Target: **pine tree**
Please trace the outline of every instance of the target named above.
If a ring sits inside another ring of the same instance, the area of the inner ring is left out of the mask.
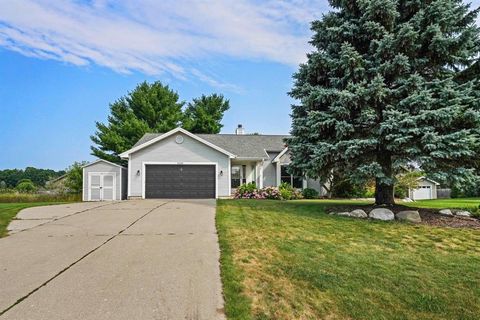
[[[292,137],[288,142],[292,155],[292,171],[314,177],[328,176],[333,170],[343,172],[358,181],[376,178],[376,204],[394,204],[395,173],[402,167],[414,162],[427,172],[449,171],[473,166],[479,145],[480,109],[478,98],[478,74],[463,83],[454,81],[460,72],[473,65],[480,51],[479,30],[474,23],[479,10],[470,11],[470,7],[459,0],[329,0],[335,10],[325,15],[322,20],[312,23],[313,36],[311,43],[315,49],[294,76],[295,83],[290,95],[300,102],[292,107]]]

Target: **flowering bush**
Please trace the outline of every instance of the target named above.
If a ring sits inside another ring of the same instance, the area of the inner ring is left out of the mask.
[[[281,198],[279,189],[275,187],[267,187],[260,190],[265,199],[276,200],[280,200]]]
[[[249,184],[244,184],[238,187],[234,195],[234,198],[239,199],[264,199],[262,196],[261,192],[256,187],[255,183],[247,183]]]
[[[259,199],[280,200],[284,200],[301,199],[301,193],[291,187],[281,186],[279,188],[275,187],[267,187],[260,189],[256,189],[255,183],[251,183],[240,186],[237,190],[234,195],[234,199]]]

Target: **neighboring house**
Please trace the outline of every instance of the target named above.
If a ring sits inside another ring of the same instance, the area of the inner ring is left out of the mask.
[[[46,189],[48,193],[63,193],[69,191],[66,189],[68,189],[65,185],[67,178],[68,174],[64,174],[56,178],[50,180],[45,183],[45,189]]]
[[[217,198],[230,196],[239,185],[254,182],[260,188],[268,186],[278,186],[283,182],[289,183],[296,188],[314,188],[321,194],[325,193],[320,183],[316,180],[292,176],[286,172],[290,161],[289,153],[284,141],[289,136],[283,135],[252,135],[244,134],[244,128],[240,124],[235,134],[193,134],[182,128],[177,128],[166,133],[154,134],[146,134],[130,149],[120,155],[123,159],[128,160],[128,174],[117,178],[127,185],[127,194],[129,199],[168,198]],[[98,184],[98,178],[88,180],[85,170],[84,175],[86,194],[92,194],[90,189],[92,181]],[[87,173],[96,177],[101,172],[95,172],[92,167]],[[92,200],[91,196],[86,200]]]
[[[440,185],[439,183],[430,179],[426,177],[422,177],[418,178],[418,188],[413,189],[409,189],[409,198],[413,200],[418,200],[437,199],[437,189]]]

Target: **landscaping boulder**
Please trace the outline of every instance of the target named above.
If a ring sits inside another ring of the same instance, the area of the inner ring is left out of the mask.
[[[350,216],[350,213],[348,212],[340,212],[336,214],[339,216]]]
[[[418,211],[400,211],[402,212],[398,212],[396,216],[398,220],[408,221],[409,222],[418,223],[422,221],[420,215]]]
[[[454,215],[453,214],[451,210],[449,209],[443,209],[439,211],[439,214],[450,216]]]
[[[368,216],[366,212],[364,210],[360,209],[358,209],[351,211],[349,214],[349,216],[357,218],[368,218]]]
[[[371,210],[369,214],[369,217],[373,219],[387,221],[394,220],[395,217],[393,212],[391,210],[384,208],[377,208],[372,210]]]
[[[462,211],[459,211],[455,212],[455,215],[459,216],[470,217],[471,215],[471,213],[470,212],[461,210]]]

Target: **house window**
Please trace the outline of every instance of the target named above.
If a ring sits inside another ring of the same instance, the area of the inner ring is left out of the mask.
[[[291,185],[293,187],[298,189],[303,188],[303,179],[302,177],[294,176],[288,173],[288,165],[282,165],[281,168],[281,179],[280,179],[282,183],[287,183]]]

